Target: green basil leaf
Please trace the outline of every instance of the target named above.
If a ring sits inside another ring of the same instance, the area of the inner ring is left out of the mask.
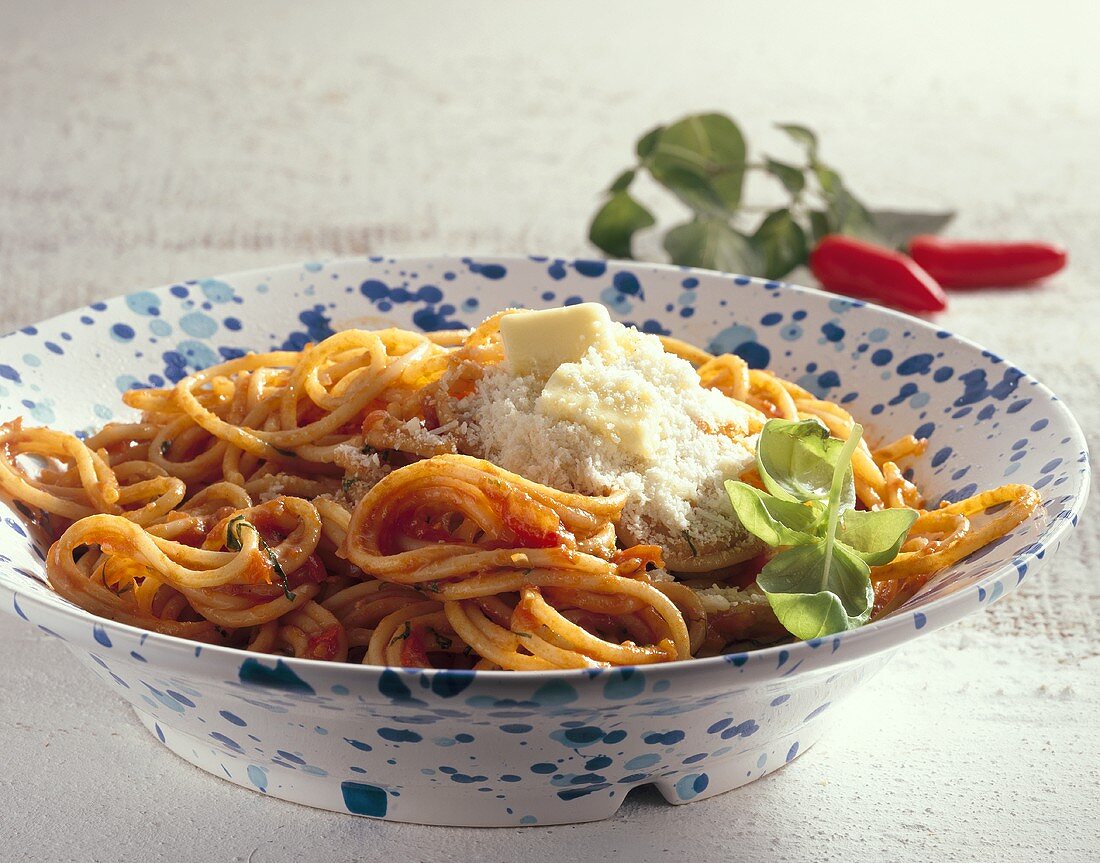
[[[804,190],[806,184],[804,170],[768,157],[765,161],[765,168],[772,176],[776,177],[791,194],[797,196]]]
[[[836,225],[833,224],[828,213],[822,210],[811,210],[809,214],[810,220],[812,237],[814,245],[818,243],[826,236],[836,232]]]
[[[818,143],[815,133],[807,127],[796,124],[777,124],[777,128],[783,131],[796,143],[803,147],[806,151],[808,162],[813,163],[817,161],[817,151]]]
[[[607,190],[611,194],[626,191],[635,179],[636,173],[635,169],[628,169],[620,174],[613,182]]]
[[[655,147],[665,127],[662,125],[658,125],[643,135],[636,143],[635,150],[639,159],[643,160],[647,159]]]
[[[621,191],[614,194],[595,215],[589,229],[589,238],[592,243],[611,257],[632,258],[631,242],[635,231],[655,225],[655,220],[652,214],[625,191]]]
[[[890,562],[896,557],[918,515],[917,511],[907,508],[893,508],[877,511],[863,511],[851,509],[842,514],[836,541],[844,544],[871,566],[879,566]]]
[[[845,611],[841,600],[834,594],[828,591],[822,591],[815,594],[765,594],[777,618],[784,628],[801,640],[820,638],[850,629],[859,627],[860,623],[852,623]]]
[[[826,213],[833,233],[840,233],[880,244],[885,241],[877,231],[873,217],[867,207],[852,194],[836,171],[825,165],[815,162],[812,168],[826,203]]]
[[[833,485],[833,478],[845,442],[831,437],[827,428],[819,421],[813,418],[795,421],[774,419],[768,421],[761,432],[757,448],[757,468],[768,491],[782,499],[800,502],[828,499]],[[846,494],[842,496],[842,503],[850,500]]]
[[[662,171],[659,176],[655,172],[654,177],[696,214],[725,220],[730,215],[726,205],[710,181],[706,178],[686,169],[674,167]]]
[[[843,181],[839,174],[834,170],[825,165],[815,161],[812,167],[813,172],[821,188],[823,196],[829,201],[833,200],[836,196],[844,187]]]
[[[815,542],[814,529],[820,522],[820,510],[798,503],[777,498],[743,482],[727,480],[725,486],[735,512],[743,527],[771,547],[792,546]]]
[[[713,219],[698,219],[672,228],[666,235],[663,244],[674,264],[699,267],[749,275],[761,275],[762,263],[748,238],[736,231],[725,221]]]
[[[841,188],[837,193],[830,207],[838,224],[838,232],[844,234],[866,240],[880,245],[885,242],[877,229],[869,210],[845,188]]]
[[[780,209],[771,213],[764,219],[751,238],[754,247],[763,260],[765,277],[771,279],[781,278],[806,260],[808,253],[807,241],[803,229],[794,219],[789,209]]]
[[[860,557],[841,545],[835,547],[826,567],[825,541],[821,540],[811,544],[798,546],[780,553],[768,563],[757,577],[757,583],[765,593],[780,623],[795,636],[802,639],[818,638],[861,626],[870,618],[874,600],[869,567]]]
[[[656,181],[669,187],[670,173],[678,171],[685,171],[705,180],[729,212],[736,210],[740,204],[746,164],[746,146],[744,138],[738,127],[728,116],[712,113],[689,116],[660,131],[655,144],[644,157],[647,166]]]
[[[902,248],[913,236],[925,234],[939,234],[956,216],[955,211],[925,212],[911,212],[887,210],[870,210],[870,217],[878,234],[889,247]]]
[[[240,551],[242,548],[241,532],[242,525],[251,527],[243,515],[233,516],[227,525],[226,532],[226,547],[232,551]]]

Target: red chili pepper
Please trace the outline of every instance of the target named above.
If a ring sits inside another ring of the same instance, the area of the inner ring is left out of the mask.
[[[912,237],[909,243],[909,255],[943,286],[949,288],[1007,287],[1025,285],[1060,271],[1067,262],[1067,251],[1058,245],[1036,242],[1008,242],[1002,243],[947,240],[928,235]]]
[[[946,298],[940,285],[926,271],[907,255],[846,236],[830,235],[821,240],[810,257],[810,267],[815,276],[827,290],[837,293],[875,300],[911,311],[922,312],[942,311],[946,306]]]

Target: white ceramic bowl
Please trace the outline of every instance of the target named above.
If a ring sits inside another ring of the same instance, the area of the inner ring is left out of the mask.
[[[1089,476],[1085,442],[1073,418],[1048,390],[998,356],[911,317],[810,290],[726,275],[652,265],[537,259],[369,258],[305,264],[189,282],[95,304],[9,335],[0,342],[0,417],[84,430],[121,415],[119,392],[139,384],[159,385],[246,349],[299,346],[347,325],[443,328],[473,324],[499,308],[600,300],[621,320],[719,350],[731,350],[846,405],[865,422],[870,440],[915,432],[932,440],[915,476],[934,501],[1013,481],[1035,484],[1044,497],[1045,513],[938,577],[893,615],[844,635],[716,658],[598,672],[517,673],[387,669],[272,657],[197,644],[99,619],[55,596],[45,583],[42,562],[46,546],[21,503],[13,503],[0,525],[0,606],[64,641],[77,659],[132,705],[141,721],[174,752],[211,773],[256,791],[318,807],[395,820],[458,825],[510,825],[578,822],[609,817],[635,785],[654,784],[672,804],[697,800],[740,786],[783,766],[819,739],[834,706],[906,642],[989,605],[1047,564],[1084,506]]]

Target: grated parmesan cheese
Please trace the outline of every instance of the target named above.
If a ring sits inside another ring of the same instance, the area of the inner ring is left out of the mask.
[[[506,363],[487,368],[473,393],[457,403],[457,412],[467,424],[462,450],[548,486],[588,494],[602,494],[621,489],[629,495],[618,528],[623,545],[650,542],[662,545],[670,569],[690,565],[691,559],[735,549],[725,564],[752,556],[759,548],[737,520],[724,489],[724,479],[738,477],[754,463],[755,440],[748,435],[748,412],[718,391],[703,388],[691,364],[665,351],[659,338],[609,322],[606,338],[596,340],[578,362],[563,363],[546,378],[536,374],[514,376]]]
[[[274,474],[264,478],[263,486],[260,491],[258,496],[259,502],[267,502],[284,494],[286,489],[286,483],[287,477],[283,474]]]
[[[768,606],[767,597],[757,588],[746,590],[715,585],[708,588],[699,589],[693,588],[707,614],[719,614],[740,606]]]
[[[441,435],[439,430],[432,431],[427,429],[422,419],[413,418],[394,429],[394,439],[391,445],[393,449],[405,452],[410,452],[424,457],[455,451],[455,446],[452,440]]]
[[[346,472],[340,495],[333,498],[351,510],[366,493],[392,470],[388,465],[383,464],[377,452],[365,453],[356,446],[345,443],[335,447],[333,451],[333,462]]]

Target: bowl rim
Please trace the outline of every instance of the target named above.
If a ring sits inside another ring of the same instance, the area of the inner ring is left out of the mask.
[[[755,285],[830,301],[841,301],[851,308],[869,307],[873,312],[983,355],[996,357],[1013,366],[1032,387],[1048,397],[1049,409],[1063,421],[1071,444],[1084,454],[1075,493],[1056,519],[1048,517],[1037,538],[1029,547],[992,569],[970,588],[984,589],[1057,547],[1076,525],[1088,499],[1091,483],[1091,462],[1083,429],[1066,405],[1051,389],[1006,357],[995,354],[973,340],[947,330],[921,318],[874,303],[792,283],[707,269],[641,261],[534,255],[366,255],[311,259],[328,264],[452,264],[457,267],[471,258],[506,265],[562,261],[566,263],[598,262],[610,269],[684,274],[734,281],[739,286]],[[967,591],[955,590],[933,598],[917,610],[949,611],[928,628],[913,628],[913,613],[894,613],[843,633],[806,641],[798,640],[744,652],[646,665],[620,666],[609,669],[565,669],[530,671],[445,669],[366,665],[281,656],[274,657],[291,668],[372,678],[386,671],[476,678],[489,682],[544,683],[554,678],[577,683],[615,670],[656,670],[671,674],[701,674],[729,667],[732,656],[747,657],[759,664],[772,658],[771,668],[778,669],[798,653],[815,650],[822,644],[842,637],[846,651],[821,667],[827,668],[895,648],[927,632],[955,622],[976,610],[966,605]],[[196,646],[202,647],[201,653],[239,662],[264,656],[240,648],[197,642],[101,617],[68,602],[56,602],[15,586],[12,596],[47,611],[164,646],[168,656],[197,658]],[[273,277],[302,269],[303,261],[200,277],[204,279],[237,280]],[[90,303],[24,326],[45,327],[61,324],[90,308]],[[174,283],[139,290],[159,294],[168,292]],[[127,291],[96,302],[124,299],[137,291]],[[903,638],[896,637],[902,628],[916,634]],[[1,340],[24,329],[18,328],[0,335]],[[1020,578],[1003,591],[1005,595],[1020,582]],[[156,664],[167,665],[161,657]]]

